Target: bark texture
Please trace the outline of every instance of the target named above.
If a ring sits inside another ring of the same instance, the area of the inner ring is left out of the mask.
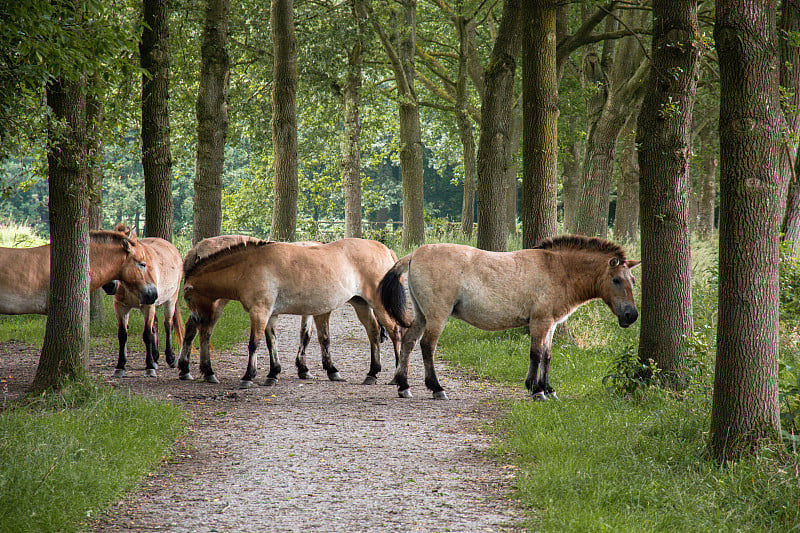
[[[205,238],[217,236],[221,233],[222,209],[221,202],[222,180],[225,158],[225,149],[228,125],[228,107],[230,62],[227,50],[228,22],[229,18],[229,0],[206,0],[204,25],[201,47],[201,64],[200,81],[196,106],[198,140],[197,145],[196,171],[194,183],[194,218],[193,241],[194,245]]]
[[[481,108],[481,129],[477,158],[477,187],[476,191],[478,224],[477,247],[487,250],[506,251],[506,219],[505,182],[512,152],[509,143],[514,81],[516,66],[521,47],[522,9],[520,0],[505,0],[502,19],[484,78],[484,96]]]
[[[639,221],[640,207],[639,202],[640,180],[640,171],[635,142],[636,128],[638,112],[634,112],[627,120],[622,133],[620,141],[621,145],[618,160],[619,175],[614,223],[614,239],[623,242],[636,240],[639,236]]]
[[[352,0],[352,12],[356,32],[355,41],[348,55],[348,67],[347,80],[343,89],[342,94],[344,105],[344,134],[342,150],[344,196],[345,200],[345,237],[352,237],[361,238],[362,234],[361,156],[360,145],[361,129],[360,104],[362,81],[362,51],[364,31],[364,22],[361,9],[358,5],[359,0]]]
[[[537,0],[528,2],[523,10],[524,25],[522,54],[523,80],[523,173],[521,218],[524,248],[531,248],[546,238],[555,236],[557,232],[557,203],[558,185],[557,181],[558,123],[558,74],[556,64],[556,32],[557,10],[552,0]]]
[[[59,125],[54,121],[49,124],[48,140],[49,214],[50,218],[51,250],[50,294],[42,351],[32,387],[35,391],[59,386],[83,373],[87,367],[89,328],[89,243],[88,220],[89,201],[87,172],[86,113],[85,81],[55,80],[47,85],[47,103]]]
[[[456,116],[463,153],[464,168],[461,219],[461,233],[467,238],[471,238],[473,231],[475,215],[474,209],[477,169],[476,164],[476,150],[474,136],[474,128],[467,109],[467,82],[469,77],[468,62],[470,55],[469,43],[475,38],[474,26],[464,15],[459,15],[453,18],[459,39],[459,56],[458,75],[456,87]]]
[[[168,25],[169,17],[168,0],[143,0],[143,15],[144,27],[141,42],[139,46],[141,67],[147,73],[142,75],[142,162],[145,181],[145,211],[146,215],[144,232],[146,236],[159,237],[171,242],[173,230],[172,167],[170,145],[170,127],[168,109],[168,89],[170,73],[169,30]]]
[[[717,335],[717,353],[710,435],[710,452],[719,461],[736,460],[741,454],[766,442],[781,443],[778,397],[778,234],[783,202],[779,162],[784,145],[780,135],[781,113],[778,98],[778,59],[775,30],[775,3],[771,1],[719,0],[716,5],[715,41],[719,57],[721,87],[720,138],[719,317]]]
[[[691,190],[690,163],[691,139],[690,131],[699,72],[700,44],[697,28],[697,0],[654,0],[653,7],[652,69],[638,121],[636,142],[639,147],[642,269],[642,294],[639,357],[641,361],[653,360],[674,385],[679,385],[686,363],[687,350],[685,339],[692,334],[692,305],[689,206]]]
[[[298,153],[296,103],[297,81],[297,44],[294,27],[293,10],[293,0],[271,0],[271,29],[274,47],[272,103],[273,107],[272,134],[274,160],[274,203],[270,239],[280,241],[296,241],[298,186]]]
[[[697,212],[696,233],[698,238],[702,240],[709,240],[713,234],[715,218],[716,186],[716,172],[718,164],[715,144],[717,140],[714,128],[705,127],[699,134],[701,156],[700,167],[700,173],[698,177],[697,196]]]

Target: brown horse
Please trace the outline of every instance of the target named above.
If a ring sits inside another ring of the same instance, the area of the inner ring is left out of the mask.
[[[0,314],[47,314],[50,283],[50,244],[32,248],[0,248]],[[122,280],[143,304],[153,303],[157,298],[157,288],[150,274],[143,248],[135,238],[130,238],[120,232],[102,231],[90,231],[90,290],[93,291],[115,280]]]
[[[165,345],[165,356],[167,364],[174,368],[176,364],[171,335],[173,327],[181,342],[183,334],[183,328],[178,301],[182,272],[182,257],[173,244],[161,238],[143,238],[138,240],[150,273],[157,288],[158,298],[150,304],[143,304],[139,300],[134,289],[124,282],[119,284],[114,299],[114,307],[118,325],[119,354],[114,376],[121,377],[125,376],[126,354],[126,347],[128,335],[128,320],[130,311],[135,308],[140,310],[144,318],[143,339],[146,356],[146,376],[156,376],[159,356],[158,350],[156,308],[161,305],[164,315]],[[128,227],[122,224],[117,226],[115,230],[135,239],[135,233]]]
[[[435,399],[448,399],[435,374],[433,357],[438,339],[449,316],[453,316],[483,330],[500,330],[527,325],[531,338],[529,370],[524,384],[538,400],[553,392],[548,377],[553,333],[557,324],[565,321],[576,308],[590,300],[600,297],[617,316],[620,327],[627,327],[639,317],[632,294],[633,279],[630,270],[641,262],[626,259],[623,248],[606,240],[573,236],[563,236],[544,241],[534,248],[511,252],[489,252],[466,246],[446,243],[425,245],[399,260],[380,283],[381,298],[386,311],[401,325],[409,328],[404,335],[395,379],[400,397],[411,398],[407,379],[409,354],[419,338],[425,370],[425,383]],[[407,283],[414,311],[413,322],[407,315],[405,289],[399,277],[408,270]]]
[[[377,286],[382,276],[396,261],[395,254],[379,242],[361,239],[344,239],[326,244],[305,246],[232,236],[228,247],[221,248],[214,242],[215,253],[202,254],[203,241],[188,254],[184,262],[185,287],[184,297],[192,313],[187,325],[178,365],[181,379],[193,379],[188,369],[192,342],[199,329],[200,339],[200,369],[206,381],[218,382],[210,363],[210,337],[227,301],[234,299],[240,301],[250,316],[251,324],[248,365],[240,385],[241,389],[250,387],[257,371],[256,351],[262,334],[266,335],[268,346],[273,345],[273,316],[281,314],[311,315],[315,318],[321,348],[323,365],[330,379],[341,379],[330,357],[328,324],[331,311],[346,303],[351,304],[367,332],[370,342],[370,367],[364,384],[375,384],[380,368],[380,325],[375,315],[376,311],[392,339],[397,354],[399,350],[400,331],[396,323],[384,313],[378,300]],[[270,368],[267,384],[272,383],[281,369]]]

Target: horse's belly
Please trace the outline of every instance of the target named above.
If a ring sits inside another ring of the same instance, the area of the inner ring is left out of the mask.
[[[325,314],[345,304],[349,298],[340,297],[333,294],[321,295],[308,294],[310,295],[279,295],[274,304],[272,314],[316,315]]]
[[[464,321],[480,329],[491,331],[502,330],[527,325],[529,321],[528,317],[523,316],[518,313],[512,313],[505,310],[483,307],[478,308],[474,307],[466,307],[457,305],[451,315]]]
[[[42,294],[24,295],[5,292],[0,295],[0,314],[47,314],[47,294]]]

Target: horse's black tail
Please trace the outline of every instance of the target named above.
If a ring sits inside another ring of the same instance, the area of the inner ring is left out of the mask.
[[[406,292],[401,280],[402,275],[408,270],[411,258],[411,253],[398,261],[385,275],[379,284],[378,289],[380,296],[382,305],[391,317],[401,326],[407,328],[411,326],[411,319],[408,315],[406,295]]]

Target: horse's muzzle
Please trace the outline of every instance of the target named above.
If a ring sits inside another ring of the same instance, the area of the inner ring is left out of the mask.
[[[155,285],[150,284],[143,287],[141,291],[139,291],[139,303],[142,305],[151,305],[155,303],[157,299],[158,295],[157,289]]]
[[[625,306],[617,313],[619,326],[625,328],[626,328],[632,324],[637,320],[638,316],[638,312],[635,306]]]

